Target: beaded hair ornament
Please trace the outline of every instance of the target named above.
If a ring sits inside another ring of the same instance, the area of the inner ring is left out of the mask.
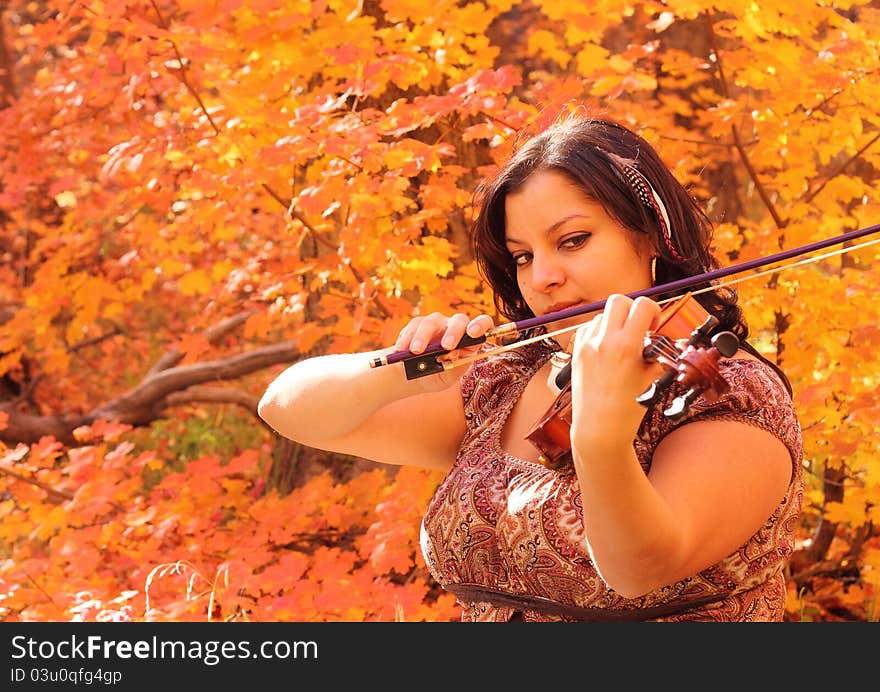
[[[608,153],[609,157],[615,165],[614,171],[618,178],[634,191],[645,207],[652,211],[658,220],[662,237],[666,246],[674,258],[680,261],[685,261],[672,242],[669,217],[662,199],[644,175],[631,164],[613,154]]]

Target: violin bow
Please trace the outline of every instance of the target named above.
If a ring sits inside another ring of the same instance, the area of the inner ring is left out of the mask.
[[[372,368],[403,362],[407,379],[413,379],[449,370],[483,358],[576,329],[577,325],[527,339],[510,342],[482,352],[461,358],[440,361],[440,357],[454,350],[487,342],[502,342],[525,330],[604,309],[606,299],[543,315],[506,323],[494,327],[479,337],[464,336],[454,349],[444,349],[438,341],[429,343],[423,352],[417,354],[407,349],[374,358],[369,362]],[[631,298],[643,296],[648,297],[670,292],[679,291],[773,264],[859,239],[880,231],[880,223],[781,252],[640,290],[625,295]],[[798,262],[777,267],[724,283],[711,285],[692,291],[695,295],[797,266],[817,262],[832,256],[857,250],[880,242],[878,238],[830,252],[807,258]],[[660,304],[676,299],[671,297]]]

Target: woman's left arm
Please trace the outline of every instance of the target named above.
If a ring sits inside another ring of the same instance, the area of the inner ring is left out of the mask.
[[[609,586],[625,597],[633,598],[695,574],[731,554],[760,529],[782,500],[792,477],[792,461],[788,449],[775,435],[753,424],[732,420],[696,420],[682,424],[665,436],[654,452],[649,474],[644,474],[631,444],[645,410],[633,400],[658,373],[640,360],[642,337],[656,316],[656,308],[620,295],[610,297],[604,313],[577,333],[572,381],[573,420],[571,434],[573,456],[582,496],[584,527],[593,564]]]

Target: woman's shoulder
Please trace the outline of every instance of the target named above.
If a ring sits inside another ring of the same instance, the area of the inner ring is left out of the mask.
[[[672,420],[663,413],[683,391],[679,386],[673,387],[662,400],[646,416],[639,434],[640,443],[648,448],[654,448],[664,436],[680,426],[699,421],[722,420],[735,421],[759,427],[779,438],[788,448],[793,459],[799,459],[802,452],[802,444],[800,423],[789,391],[776,371],[770,364],[752,356],[737,354],[736,358],[719,360],[718,369],[727,386],[726,392],[718,393],[705,393],[696,399],[681,418]]]
[[[729,418],[740,418],[766,427],[788,421],[796,423],[796,414],[790,393],[779,374],[769,363],[752,356],[739,354],[735,357],[719,361],[718,370],[726,385],[726,391],[705,393],[694,401],[686,419]]]
[[[756,407],[770,407],[781,406],[787,408],[793,408],[791,393],[776,369],[767,362],[746,353],[729,359],[722,359],[718,365],[719,372],[729,386],[728,396],[738,397]]]

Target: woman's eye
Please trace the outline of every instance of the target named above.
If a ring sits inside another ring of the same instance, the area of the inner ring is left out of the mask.
[[[521,267],[527,265],[531,258],[531,256],[529,253],[521,253],[513,255],[513,259],[516,265]]]
[[[587,233],[583,233],[565,239],[559,244],[562,246],[571,249],[575,249],[580,247],[586,243],[591,234]]]

